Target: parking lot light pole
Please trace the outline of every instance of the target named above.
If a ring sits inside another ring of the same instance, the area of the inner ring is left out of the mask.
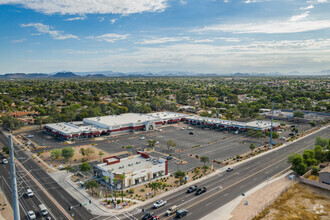
[[[271,122],[270,137],[270,145],[269,149],[272,149],[272,138],[273,124],[273,109],[274,101],[272,101],[272,105],[271,118]]]

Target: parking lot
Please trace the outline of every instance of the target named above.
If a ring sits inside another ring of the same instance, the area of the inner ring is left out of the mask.
[[[203,164],[194,155],[207,156],[210,160],[223,161],[226,159],[241,155],[250,151],[249,147],[252,142],[257,147],[262,146],[269,142],[269,138],[252,138],[242,134],[235,135],[234,132],[212,130],[200,128],[196,126],[192,126],[193,135],[189,134],[192,131],[186,130],[190,125],[185,124],[162,127],[161,132],[157,131],[153,131],[133,133],[96,138],[96,140],[88,139],[76,139],[75,143],[64,146],[63,142],[53,137],[44,134],[41,130],[28,132],[34,136],[31,140],[41,146],[49,146],[49,150],[56,148],[61,148],[67,146],[74,146],[90,144],[94,144],[98,148],[109,153],[116,153],[127,150],[122,146],[133,145],[132,152],[136,154],[137,148],[142,149],[148,146],[146,140],[151,139],[160,142],[149,155],[166,158],[171,153],[174,159],[169,160],[169,171],[173,172],[179,169],[187,171]],[[171,138],[176,144],[172,151],[168,151],[166,143]],[[299,124],[298,128],[300,132],[310,129],[310,124]],[[281,137],[288,137],[291,132],[291,127],[282,132],[279,132]],[[214,164],[215,169],[222,165]],[[276,142],[286,142],[282,140],[276,139]],[[140,140],[141,136],[146,139]],[[178,163],[182,160],[183,164]],[[184,130],[180,129],[184,126]]]

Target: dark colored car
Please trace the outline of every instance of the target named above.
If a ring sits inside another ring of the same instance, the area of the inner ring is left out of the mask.
[[[295,134],[294,133],[290,133],[289,136],[295,136]]]
[[[189,132],[190,135],[194,135],[194,132]]]
[[[143,218],[142,220],[152,220],[154,217],[152,213],[146,213]]]
[[[200,187],[202,188],[198,188],[196,192],[196,195],[199,195],[207,191],[206,187]]]
[[[194,186],[190,186],[187,191],[187,193],[190,193],[196,191],[198,187],[196,185]]]
[[[177,218],[181,218],[187,215],[188,211],[184,209],[181,209],[176,212],[176,216]]]
[[[170,160],[174,157],[170,156],[169,156],[165,159]]]

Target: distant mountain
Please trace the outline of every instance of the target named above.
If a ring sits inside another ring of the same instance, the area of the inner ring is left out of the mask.
[[[28,79],[33,78],[31,79],[46,78],[50,76],[48,74],[38,73],[32,73],[28,74],[22,73],[6,73],[8,74],[0,75],[0,79]]]
[[[250,76],[250,74],[248,73],[241,73],[240,72],[232,74],[232,76]]]
[[[59,72],[57,73],[51,77],[55,78],[74,78],[81,77],[77,75],[72,72]]]
[[[106,78],[107,76],[103,74],[89,74],[83,77],[92,78]]]

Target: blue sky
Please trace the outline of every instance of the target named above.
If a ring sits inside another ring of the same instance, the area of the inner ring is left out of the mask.
[[[154,72],[167,71],[186,71],[206,73],[263,72],[284,72],[299,71],[305,73],[312,73],[330,69],[330,0],[324,0],[81,0],[0,0],[0,23],[1,27],[0,38],[0,74],[14,72],[53,72],[65,70],[78,72],[87,71],[103,71],[108,70],[124,72],[150,71]]]

